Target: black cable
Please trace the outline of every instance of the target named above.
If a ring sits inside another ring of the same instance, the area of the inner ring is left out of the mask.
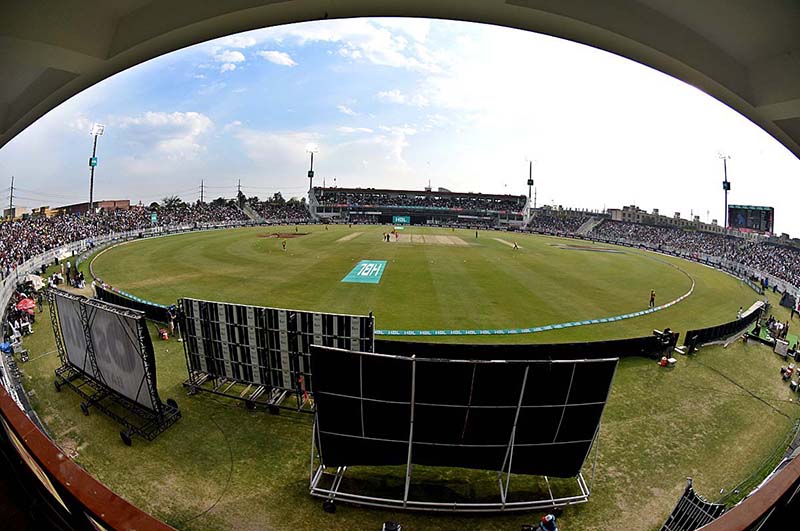
[[[715,372],[736,386],[743,390],[751,396],[766,405],[774,411],[790,420],[793,420],[790,416],[780,410],[771,404],[765,399],[757,395],[725,374],[721,371],[715,368],[705,364],[696,359],[695,362],[704,367]]]
[[[216,421],[214,418],[215,415],[211,415],[209,418],[220,431],[222,434],[228,448],[229,454],[229,459],[230,463],[228,477],[224,488],[216,500],[207,508],[184,522],[178,527],[182,527],[194,520],[203,516],[215,508],[228,491],[231,483],[234,466],[234,461],[232,448],[226,433]]]

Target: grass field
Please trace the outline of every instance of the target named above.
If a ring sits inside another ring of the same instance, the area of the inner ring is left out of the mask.
[[[108,283],[144,298],[169,305],[181,296],[296,309],[365,314],[373,310],[378,329],[466,329],[527,327],[619,315],[646,309],[651,288],[657,292],[657,305],[677,298],[690,290],[692,276],[697,284],[693,295],[676,306],[648,316],[620,322],[549,331],[528,335],[485,337],[483,341],[546,342],[627,337],[650,334],[654,328],[679,330],[716,324],[734,319],[739,306],[749,306],[757,295],[738,280],[698,264],[624,248],[618,253],[579,250],[569,247],[612,248],[580,241],[488,231],[459,231],[405,228],[397,242],[386,243],[380,238],[387,228],[382,227],[302,226],[298,230],[310,234],[288,240],[285,253],[281,247],[282,239],[262,237],[279,232],[294,233],[294,227],[245,229],[191,234],[129,243],[103,252],[94,262],[94,273]],[[340,280],[363,259],[388,261],[380,284],[345,284]],[[433,237],[457,238],[467,245],[449,245],[430,241]],[[522,249],[516,250],[498,240],[518,242]]]
[[[119,246],[99,256],[94,271],[116,287],[164,303],[183,296],[288,307],[355,312],[374,310],[382,328],[511,327],[603,316],[643,309],[652,286],[662,302],[685,293],[691,283],[682,272],[631,250],[618,254],[560,249],[550,244],[575,244],[568,240],[514,236],[523,249],[516,251],[492,238],[512,239],[508,234],[483,232],[467,246],[429,243],[381,243],[381,229],[312,228],[313,234],[290,240],[286,254],[280,248],[281,240],[257,237],[274,229],[237,230],[161,238]],[[177,399],[184,418],[151,443],[136,439],[131,449],[120,443],[117,425],[99,413],[82,416],[75,393],[53,390],[53,370],[59,365],[46,311],[25,343],[32,360],[22,366],[35,407],[55,440],[91,473],[133,503],[183,530],[373,530],[389,517],[399,520],[408,531],[517,529],[540,515],[463,516],[398,513],[342,505],[330,516],[307,493],[311,419],[309,415],[250,412],[237,403],[205,395],[187,397],[181,385],[187,374],[181,343],[155,340],[160,397]],[[622,359],[602,423],[594,488],[589,504],[568,508],[559,522],[561,530],[655,530],[663,522],[691,475],[699,492],[713,500],[746,479],[753,486],[768,470],[800,417],[800,410],[778,372],[782,361],[763,345],[736,343],[727,348],[705,347],[692,357],[680,357],[677,368],[664,371],[649,359]],[[733,278],[696,264],[657,257],[675,263],[692,276],[697,284],[693,295],[675,307],[642,318],[531,335],[486,337],[483,341],[563,341],[642,335],[665,325],[677,330],[731,320],[739,306],[751,304],[756,294]],[[426,479],[418,488],[454,497],[496,495],[494,474],[426,468],[418,476]],[[388,260],[387,269],[379,285],[341,284],[340,279],[361,259]],[[398,480],[385,469],[353,471],[375,490],[387,489]],[[537,479],[514,478],[515,485],[532,490],[542,488]],[[341,243],[336,241],[352,232],[364,233]],[[786,320],[789,313],[778,307],[776,317]],[[483,304],[482,297],[494,297],[498,305]],[[454,233],[467,242],[470,232]],[[414,234],[437,234],[414,229]]]

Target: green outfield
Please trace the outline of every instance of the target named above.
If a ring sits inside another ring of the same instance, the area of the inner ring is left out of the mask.
[[[758,295],[732,277],[693,263],[635,251],[562,239],[488,232],[404,229],[398,242],[381,242],[383,227],[298,227],[308,235],[286,240],[261,237],[278,232],[294,232],[295,227],[242,229],[173,236],[120,245],[96,257],[94,271],[113,286],[164,304],[183,296],[272,306],[344,312],[375,312],[378,328],[512,328],[617,315],[647,308],[650,289],[656,289],[658,305],[685,294],[695,280],[694,293],[681,303],[653,314],[617,322],[522,335],[469,337],[470,341],[551,342],[637,336],[667,326],[679,331],[732,320],[740,306],[749,306]],[[182,345],[173,339],[159,342],[154,335],[160,396],[177,399],[184,417],[151,443],[137,438],[129,448],[119,440],[119,426],[97,411],[84,418],[75,393],[53,389],[53,370],[59,365],[46,310],[37,320],[35,334],[24,340],[32,359],[21,367],[34,406],[54,439],[87,470],[125,498],[181,530],[377,531],[385,519],[398,519],[408,531],[467,531],[514,530],[539,518],[541,513],[482,516],[406,513],[339,505],[335,515],[323,513],[319,500],[308,495],[311,415],[285,413],[278,416],[245,409],[240,403],[204,394],[188,397],[181,385],[187,375]],[[588,504],[567,508],[558,526],[566,531],[657,530],[692,476],[697,490],[712,501],[738,487],[742,495],[759,482],[779,458],[800,416],[796,399],[778,373],[783,361],[762,344],[737,342],[727,347],[705,347],[692,357],[680,356],[675,369],[661,369],[651,359],[627,358],[620,363],[602,423],[594,488]],[[419,471],[418,492],[453,498],[497,496],[497,483],[493,473],[429,468]],[[387,261],[377,284],[341,282],[361,260]],[[383,469],[353,470],[369,489],[380,492],[397,484],[398,477]],[[544,488],[538,478],[514,477],[515,485],[532,492]],[[778,307],[775,317],[786,321],[789,313]],[[623,251],[618,253],[576,248],[599,247]],[[494,238],[519,243],[518,251]],[[461,243],[431,237],[458,237]],[[588,479],[592,462],[583,470]]]
[[[276,307],[346,313],[375,313],[377,329],[511,329],[609,317],[647,309],[651,289],[657,292],[656,304],[662,304],[684,295],[696,281],[693,295],[675,306],[653,314],[618,322],[520,335],[481,337],[480,341],[543,342],[617,338],[650,334],[655,327],[682,330],[712,325],[734,319],[739,306],[749,307],[757,294],[737,280],[701,265],[645,252],[573,240],[488,231],[451,230],[406,228],[388,244],[381,237],[391,227],[302,226],[256,228],[189,234],[129,243],[107,250],[94,260],[94,273],[112,285],[143,298],[165,304],[187,297]],[[387,261],[378,284],[347,283],[342,281],[361,260]],[[286,251],[282,250],[283,237],[264,237],[282,233],[306,235],[286,239]],[[520,249],[510,246],[516,241]]]

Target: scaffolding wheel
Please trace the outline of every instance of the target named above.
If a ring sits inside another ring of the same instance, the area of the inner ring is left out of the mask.
[[[90,415],[89,414],[89,408],[87,404],[83,402],[81,402],[80,405],[81,412],[86,416]]]
[[[256,403],[251,400],[245,400],[245,407],[249,410],[255,410],[256,408]]]
[[[176,410],[178,410],[178,406],[176,401],[174,399],[170,398],[166,400],[166,403],[167,405]]]
[[[120,436],[123,443],[127,446],[132,446],[132,437],[129,431],[122,430],[124,431],[120,431]]]
[[[336,506],[334,500],[328,499],[329,500],[325,500],[322,504],[323,511],[329,514],[332,514],[336,512]]]
[[[56,392],[60,392],[61,388],[61,386],[58,381],[54,381],[54,385]]]

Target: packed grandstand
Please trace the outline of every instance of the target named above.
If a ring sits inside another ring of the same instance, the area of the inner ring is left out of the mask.
[[[692,258],[709,257],[728,261],[776,278],[794,286],[800,286],[800,249],[765,238],[755,240],[737,232],[718,233],[612,220],[606,214],[549,208],[528,209],[525,196],[494,195],[432,191],[315,188],[309,205],[305,201],[273,202],[242,198],[238,201],[218,199],[210,203],[173,201],[169,204],[132,207],[126,210],[102,210],[90,215],[32,216],[0,224],[0,274],[6,276],[19,264],[31,257],[70,242],[95,238],[109,233],[198,224],[343,222],[350,223],[390,223],[398,216],[408,215],[411,223],[524,231],[636,245],[655,250],[668,251]]]

